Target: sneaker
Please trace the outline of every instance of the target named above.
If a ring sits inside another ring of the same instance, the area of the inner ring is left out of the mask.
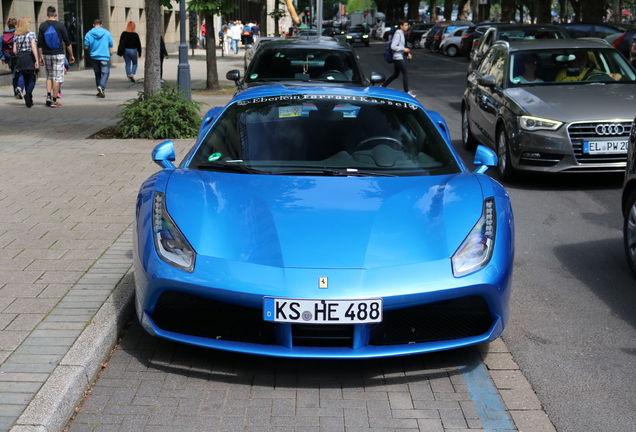
[[[133,83],[135,83],[135,80],[133,76],[131,75],[132,76],[128,76],[129,81]]]
[[[408,92],[408,93],[411,97],[416,98],[416,95],[411,91]]]
[[[97,94],[98,97],[104,98],[105,96],[104,89],[99,86],[97,88],[98,93]]]
[[[15,90],[15,97],[20,100],[23,99],[24,93],[23,95],[23,90],[21,88],[17,87]]]
[[[50,95],[47,95],[46,101],[45,105],[48,107],[50,107],[52,103],[52,100]]]
[[[50,107],[53,108],[61,107],[63,105],[60,102],[56,101],[51,103]]]
[[[32,95],[28,94],[25,94],[24,97],[25,103],[27,108],[31,108],[33,105],[33,99]]]
[[[58,99],[62,98],[62,93],[58,93],[57,96]]]

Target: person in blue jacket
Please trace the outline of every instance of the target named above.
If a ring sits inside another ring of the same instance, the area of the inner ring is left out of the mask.
[[[89,49],[89,54],[92,60],[95,74],[97,89],[97,97],[104,98],[107,83],[110,71],[110,50],[114,45],[112,37],[109,31],[103,27],[101,19],[94,19],[93,28],[87,33],[84,39],[84,46]]]

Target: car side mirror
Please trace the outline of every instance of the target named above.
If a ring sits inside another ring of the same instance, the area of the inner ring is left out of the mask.
[[[235,69],[236,70],[231,70],[226,73],[226,79],[230,81],[234,81],[238,87],[240,79],[240,71]]]
[[[176,159],[174,144],[172,140],[168,140],[159,144],[153,149],[152,153],[152,157],[153,161],[163,168],[174,169],[175,167],[172,162]]]
[[[491,88],[496,86],[496,80],[494,76],[492,75],[488,75],[477,78],[477,82],[478,84],[486,87],[490,87]]]
[[[498,166],[498,158],[494,151],[482,145],[478,145],[476,151],[475,156],[473,164],[477,167],[474,173],[483,174],[492,168]]]
[[[372,85],[378,84],[384,82],[386,79],[385,75],[376,72],[372,72],[370,77],[370,81]]]

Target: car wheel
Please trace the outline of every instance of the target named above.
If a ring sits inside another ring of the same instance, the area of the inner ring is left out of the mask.
[[[457,47],[454,45],[450,45],[446,50],[446,54],[451,57],[455,57],[458,53],[458,47]]]
[[[467,150],[475,150],[477,143],[470,130],[469,120],[467,111],[464,107],[462,110],[462,137],[463,147]]]
[[[498,169],[500,180],[508,182],[516,180],[516,171],[513,167],[511,161],[510,149],[507,134],[505,129],[502,125],[498,130],[497,137],[497,143]]]
[[[624,242],[624,249],[626,258],[630,269],[636,277],[636,191],[633,191],[628,199],[624,216],[623,232]]]
[[[414,41],[413,48],[418,49],[422,48],[421,47],[421,45],[419,41],[416,41],[415,43]]]

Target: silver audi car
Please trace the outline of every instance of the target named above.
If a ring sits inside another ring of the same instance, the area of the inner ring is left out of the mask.
[[[535,39],[527,41],[499,41],[490,48],[477,69],[470,74],[462,101],[462,139],[465,148],[472,149],[479,143],[493,148],[499,156],[498,172],[501,180],[512,181],[522,172],[568,173],[577,172],[624,172],[626,164],[628,143],[632,121],[636,115],[636,72],[628,61],[605,41],[594,39],[572,39],[550,40]]]

